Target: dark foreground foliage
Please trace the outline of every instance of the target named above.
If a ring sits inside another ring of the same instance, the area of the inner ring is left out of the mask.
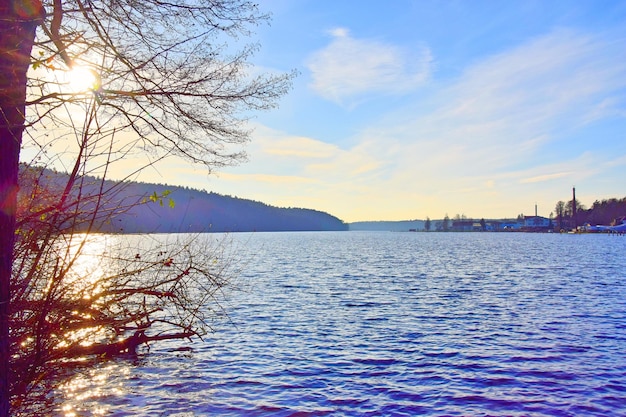
[[[100,195],[86,195],[78,193],[83,187],[78,186],[60,200],[63,193],[40,187],[42,169],[32,169],[24,173],[30,180],[22,191],[15,252],[14,277],[11,288],[11,388],[15,413],[31,405],[32,395],[41,396],[42,386],[51,385],[69,366],[83,366],[87,357],[111,357],[125,353],[134,353],[140,345],[160,340],[202,337],[208,330],[220,307],[219,294],[228,283],[233,271],[224,241],[198,236],[181,235],[164,247],[147,235],[135,236],[130,241],[106,235],[74,232],[78,223],[88,228],[107,221],[111,212],[93,210],[93,200],[106,197],[106,189]],[[155,204],[148,199],[144,204]]]

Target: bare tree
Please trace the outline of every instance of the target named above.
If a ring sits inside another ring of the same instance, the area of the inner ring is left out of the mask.
[[[10,298],[10,284],[12,268],[16,206],[17,202],[19,152],[24,126],[27,74],[30,61],[30,53],[34,41],[35,29],[43,17],[43,11],[40,5],[29,8],[20,8],[17,1],[1,1],[0,6],[0,78],[0,258],[0,417],[9,416],[9,368],[10,349],[9,328],[10,312],[9,308]]]
[[[75,355],[132,350],[140,343],[161,338],[201,335],[207,326],[200,306],[209,300],[204,296],[188,301],[201,285],[205,294],[212,294],[225,283],[220,270],[216,273],[190,252],[193,246],[181,244],[177,256],[153,255],[121,260],[118,271],[109,271],[90,284],[78,287],[74,267],[88,235],[74,233],[78,225],[89,232],[110,219],[112,213],[144,202],[141,196],[112,206],[103,204],[114,199],[119,186],[106,187],[105,179],[115,163],[143,154],[146,161],[126,174],[130,176],[162,159],[175,155],[213,169],[244,160],[243,146],[251,134],[244,122],[256,111],[272,108],[287,91],[293,74],[255,74],[248,62],[258,46],[240,42],[254,26],[269,19],[247,0],[178,1],[138,0],[94,1],[88,0],[3,1],[0,5],[0,155],[0,242],[0,417],[9,413],[9,348],[16,359],[10,368],[24,377],[11,386],[17,403],[25,398],[48,365]],[[35,163],[59,167],[69,173],[64,183],[44,180],[43,171],[27,171],[32,177],[20,195],[21,209],[17,222],[17,182],[21,147]],[[81,71],[93,77],[85,87],[73,87]],[[177,328],[148,333],[156,322]],[[89,349],[75,337],[88,332]],[[95,182],[90,175],[100,176]]]
[[[209,240],[200,236],[187,240],[186,235],[165,246],[145,235],[135,237],[131,246],[128,238],[73,232],[79,227],[88,229],[108,217],[107,211],[71,209],[59,211],[59,218],[52,221],[40,215],[31,216],[56,199],[50,180],[40,178],[46,170],[30,169],[21,176],[32,180],[26,188],[36,199],[25,197],[19,200],[18,238],[15,250],[14,276],[19,277],[12,282],[12,316],[11,337],[13,353],[11,387],[15,411],[26,410],[40,414],[48,410],[35,408],[43,401],[32,401],[48,394],[40,388],[42,381],[52,382],[60,370],[72,366],[88,355],[109,357],[123,352],[134,353],[139,345],[159,340],[201,337],[210,329],[215,309],[219,309],[218,295],[234,272],[233,257],[223,252],[229,248],[220,240]],[[72,207],[79,207],[85,202],[74,197]],[[83,184],[82,190],[90,188]]]
[[[555,206],[555,210],[557,217],[558,226],[559,230],[563,230],[564,226],[565,205],[566,204],[562,201],[558,201]]]

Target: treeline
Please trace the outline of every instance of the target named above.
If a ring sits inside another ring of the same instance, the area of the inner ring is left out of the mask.
[[[120,233],[163,233],[196,232],[304,231],[320,231],[347,230],[347,225],[337,218],[327,213],[310,209],[298,208],[285,208],[268,205],[261,202],[179,187],[171,187],[149,184],[131,184],[126,188],[128,197],[140,195],[157,196],[153,204],[143,204],[132,207],[126,212],[113,217],[110,224],[104,226],[102,231]],[[161,196],[168,191],[172,192],[166,195],[166,201],[161,205]]]
[[[618,220],[626,215],[626,197],[620,199],[614,198],[602,200],[596,200],[589,209],[576,200],[575,211],[573,202],[569,201],[565,203],[561,201],[557,202],[555,209],[556,214],[555,219],[555,226],[561,229],[589,224],[593,226],[598,225],[614,225]]]

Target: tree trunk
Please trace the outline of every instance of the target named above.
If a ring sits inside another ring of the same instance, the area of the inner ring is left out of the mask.
[[[27,79],[26,75],[30,62],[30,54],[34,41],[35,29],[43,17],[43,8],[40,0],[0,0],[0,184],[0,417],[9,417],[10,400],[9,379],[10,340],[9,335],[9,321],[10,283],[12,272],[13,249],[15,232],[15,220],[18,184],[19,155],[24,124]]]

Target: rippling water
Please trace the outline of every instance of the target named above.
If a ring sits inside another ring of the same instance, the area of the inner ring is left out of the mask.
[[[229,315],[204,342],[192,342],[190,352],[175,352],[180,342],[158,344],[134,363],[123,360],[111,362],[76,377],[65,391],[66,398],[58,414],[136,416],[172,415],[373,416],[626,416],[626,238],[603,235],[563,235],[504,233],[401,233],[331,232],[327,233],[268,233],[233,235],[248,261],[239,282],[243,289],[230,293],[224,305]]]

